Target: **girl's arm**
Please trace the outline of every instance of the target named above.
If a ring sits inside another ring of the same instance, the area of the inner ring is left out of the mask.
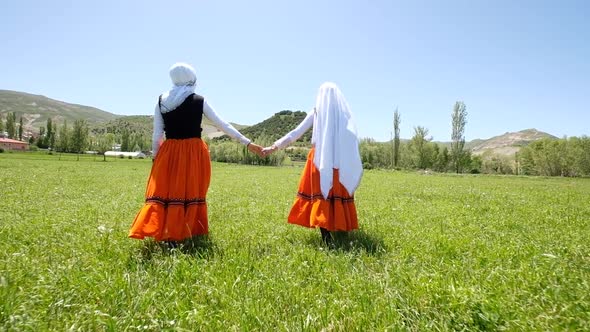
[[[237,130],[229,123],[220,118],[210,105],[209,105],[205,99],[203,109],[204,114],[216,127],[229,136],[245,145],[249,145],[252,141],[243,135]]]
[[[153,133],[152,140],[152,158],[155,158],[161,144],[163,138],[164,132],[164,123],[163,118],[158,105],[156,105],[154,113]]]
[[[281,138],[276,141],[273,145],[277,149],[282,149],[286,147],[298,139],[313,126],[314,116],[314,111],[308,113],[305,119],[294,129]]]

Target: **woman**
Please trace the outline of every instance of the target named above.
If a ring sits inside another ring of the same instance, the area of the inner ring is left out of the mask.
[[[231,137],[246,145],[251,152],[261,154],[261,147],[252,143],[231,125],[220,118],[203,97],[195,94],[196,75],[194,69],[189,64],[177,63],[170,68],[170,74],[173,84],[172,89],[160,95],[154,114],[153,145],[153,164],[147,185],[145,203],[135,218],[129,233],[129,237],[139,239],[151,237],[158,241],[180,241],[194,236],[208,233],[208,222],[206,196],[210,182],[211,170],[210,158],[207,145],[201,138],[201,124],[203,115],[213,122],[215,126]],[[165,132],[167,140],[161,141]]]
[[[358,222],[356,209],[354,201],[354,193],[360,182],[362,175],[362,165],[359,152],[359,143],[349,106],[339,88],[333,83],[328,82],[321,85],[316,100],[316,106],[296,128],[277,141],[270,147],[263,149],[263,154],[267,155],[279,149],[285,148],[304,134],[309,128],[313,127],[312,144],[300,182],[297,196],[288,217],[288,222],[294,224],[312,228],[320,227],[322,238],[327,244],[332,240],[330,231],[350,231],[358,228]]]

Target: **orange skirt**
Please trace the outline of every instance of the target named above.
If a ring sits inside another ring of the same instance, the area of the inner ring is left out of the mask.
[[[350,231],[358,228],[358,224],[357,213],[354,201],[354,196],[349,194],[345,188],[339,181],[339,173],[338,169],[334,169],[333,176],[333,186],[329,193],[328,198],[324,200],[320,187],[320,173],[313,163],[315,149],[313,147],[308,155],[307,161],[300,182],[297,197],[293,205],[288,218],[289,223],[312,228],[317,227],[321,227],[331,231]]]
[[[208,233],[208,223],[206,198],[211,176],[211,163],[208,148],[205,142],[198,138],[165,140],[160,148],[151,170],[147,185],[144,205],[136,216],[129,233],[129,237],[140,239],[151,237],[158,241],[171,240],[183,240],[194,236]]]

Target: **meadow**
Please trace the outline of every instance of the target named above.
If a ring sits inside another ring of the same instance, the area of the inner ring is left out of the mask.
[[[152,162],[148,160],[108,159],[62,155],[1,153],[0,164],[0,330],[5,331],[331,331],[565,330],[590,330],[590,179],[463,175],[367,170],[356,195],[360,229],[349,234],[337,234],[333,247],[322,245],[318,231],[285,223],[298,183],[301,167],[262,167],[214,163],[211,187],[208,194],[210,235],[188,241],[181,248],[169,249],[150,240],[142,241],[127,238],[128,228],[142,204],[146,180]]]

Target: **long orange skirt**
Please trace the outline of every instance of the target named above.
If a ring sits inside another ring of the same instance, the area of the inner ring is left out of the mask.
[[[198,138],[165,140],[160,148],[151,170],[147,185],[144,205],[136,216],[129,233],[129,237],[140,239],[151,237],[158,241],[169,240],[182,240],[194,236],[208,233],[208,223],[206,197],[211,177],[211,163],[208,148],[205,142]]]
[[[353,195],[350,195],[343,185],[339,181],[339,173],[338,169],[334,169],[333,176],[333,187],[330,191],[327,199],[323,198],[320,187],[320,173],[313,163],[314,155],[314,148],[312,148],[308,155],[307,161],[301,177],[297,196],[290,212],[288,219],[289,223],[312,228],[317,227],[321,227],[331,231],[350,231],[358,228],[358,222],[356,209]]]

